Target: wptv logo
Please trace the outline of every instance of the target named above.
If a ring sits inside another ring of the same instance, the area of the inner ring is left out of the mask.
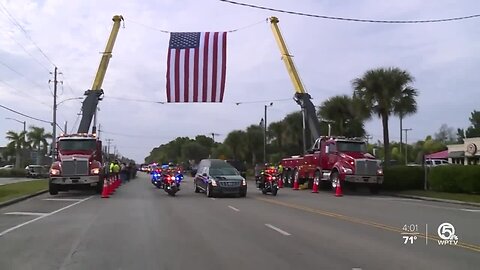
[[[455,234],[455,230],[454,226],[450,223],[445,222],[445,223],[440,224],[437,230],[438,235],[441,239],[442,240],[437,240],[439,245],[457,245],[458,241],[458,237]]]

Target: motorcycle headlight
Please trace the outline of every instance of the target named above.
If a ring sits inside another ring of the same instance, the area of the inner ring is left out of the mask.
[[[97,175],[95,174],[99,174],[100,170],[99,168],[93,168],[92,170],[91,168],[91,172],[90,170],[91,174]]]
[[[60,175],[60,170],[58,169],[51,169],[50,172],[51,175]]]
[[[212,186],[217,186],[217,182],[213,179],[211,179],[211,182]]]

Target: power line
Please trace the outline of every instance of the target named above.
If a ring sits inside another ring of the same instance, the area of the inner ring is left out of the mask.
[[[5,63],[1,61],[0,60],[0,64],[4,66],[13,72],[24,78],[36,86],[42,89],[44,87],[30,79],[23,74],[11,67]]]
[[[1,2],[0,1],[0,5],[10,21],[21,30],[24,34],[32,43],[47,60],[54,66],[56,66],[53,62],[44,52],[30,36],[26,30],[24,28],[15,18]]]
[[[438,19],[416,20],[385,20],[367,19],[363,19],[342,17],[322,15],[291,11],[250,4],[227,0],[219,0],[219,1],[241,6],[277,12],[295,15],[297,15],[318,18],[323,19],[336,20],[353,22],[372,23],[395,24],[406,24],[429,23],[435,23],[455,21],[470,19],[480,17],[480,14],[476,14],[465,16]]]
[[[157,28],[152,26],[146,25],[142,23],[134,21],[130,19],[127,21],[150,29],[156,31],[168,34],[172,32],[167,30]],[[233,32],[237,32],[237,31],[252,27],[261,23],[269,22],[268,21],[268,17],[267,19],[263,19],[254,23],[244,26],[230,30],[226,31],[227,32],[231,33]]]
[[[50,105],[39,100],[35,98],[30,94],[26,93],[23,91],[15,87],[4,81],[0,80],[0,82],[12,89],[17,91],[21,93],[30,99],[38,102],[50,108],[52,107]]]
[[[46,123],[51,124],[52,124],[52,122],[44,120],[34,117],[30,116],[15,110],[0,104],[0,108],[1,107],[12,112],[23,116],[31,119]]]

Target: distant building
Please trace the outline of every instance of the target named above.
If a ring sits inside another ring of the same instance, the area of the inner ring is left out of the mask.
[[[480,137],[476,137],[474,138],[465,138],[463,144],[458,144],[448,145],[448,156],[449,162],[454,164],[473,165],[480,165]]]

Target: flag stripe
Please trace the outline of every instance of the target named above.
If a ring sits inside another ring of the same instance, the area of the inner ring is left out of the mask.
[[[183,102],[184,100],[184,93],[183,89],[185,88],[184,81],[184,77],[187,75],[182,71],[184,71],[185,63],[184,61],[185,57],[186,50],[180,50],[179,55],[178,66],[179,64],[179,91],[178,96],[179,94],[178,101],[179,102]]]
[[[220,87],[221,89],[220,98],[220,102],[223,102],[223,98],[224,94],[226,77],[226,58],[227,38],[227,32],[223,32],[222,47],[222,60],[221,79],[221,83]]]
[[[194,83],[193,100],[194,102],[198,102],[199,101],[198,99],[199,77],[199,48],[195,48],[194,51],[195,51],[194,58],[194,79],[193,77]]]
[[[194,85],[193,87],[194,81],[194,58],[195,50],[193,49],[189,49],[189,53],[190,57],[188,59],[189,63],[188,64],[189,68],[188,69],[188,89],[189,87],[188,96],[188,102],[193,102],[193,93]]]
[[[217,102],[217,95],[216,97],[217,89],[217,68],[218,44],[218,32],[214,32],[213,41],[213,46],[212,50],[213,54],[213,58],[212,63],[213,63],[212,68],[212,90],[211,99],[213,102]]]
[[[190,62],[189,54],[190,50],[188,49],[184,50],[183,51],[185,52],[183,62],[184,60],[184,83],[183,100],[180,101],[189,102],[189,60]]]
[[[170,64],[171,54],[171,50],[168,50],[167,63],[168,67],[167,68],[167,73],[166,77],[167,81],[167,102],[171,102],[171,82],[170,77],[171,71]]]
[[[203,87],[202,102],[206,102],[207,100],[207,95],[208,71],[208,57],[209,33],[205,33],[204,45],[203,62]]]
[[[176,49],[175,58],[175,102],[179,102],[180,94],[180,84],[179,86],[180,80],[180,53],[181,49]]]

